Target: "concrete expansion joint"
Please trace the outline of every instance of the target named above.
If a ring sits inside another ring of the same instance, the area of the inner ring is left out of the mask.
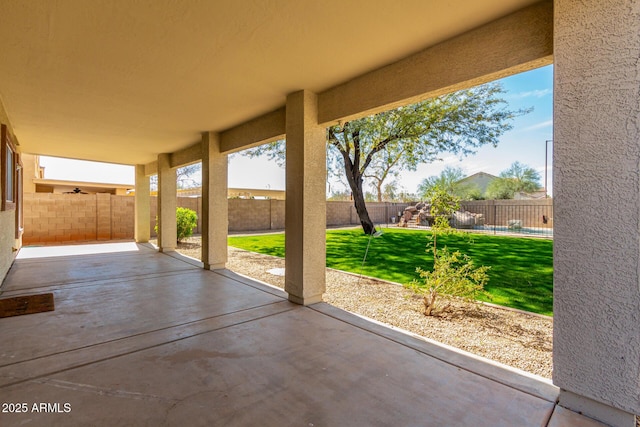
[[[250,278],[241,274],[233,272],[225,268],[226,269],[212,270],[208,270],[211,272],[219,275],[234,281],[243,285],[248,286],[260,291],[286,299],[286,294],[282,289],[267,283],[254,278]],[[224,272],[229,272],[233,274],[233,276],[238,276],[236,277],[231,277]],[[239,277],[247,280],[239,280],[237,277]],[[257,283],[260,286],[256,286]]]
[[[550,423],[554,413],[558,405],[558,400],[556,399],[551,410],[547,415],[547,417],[543,424],[542,423],[542,427],[549,427],[549,423]]]
[[[560,390],[549,381],[545,379],[464,351],[459,349],[429,340],[399,328],[391,327],[366,317],[346,312],[325,303],[318,303],[307,307],[319,313],[408,348],[472,374],[485,378],[522,393],[528,394],[555,404]],[[433,346],[433,351],[428,350],[425,346]],[[354,319],[345,318],[354,316]]]
[[[108,278],[102,278],[94,280],[90,280],[71,282],[65,282],[50,284],[29,288],[21,288],[20,290],[12,291],[8,291],[7,294],[17,294],[48,290],[53,291],[64,289],[65,290],[84,288],[99,286],[108,286],[120,284],[140,278],[155,278],[168,277],[183,274],[192,274],[197,272],[197,270],[192,271],[182,270],[175,270],[172,271],[154,274],[138,274],[110,279]]]
[[[608,403],[604,403],[575,393],[565,389],[561,389],[559,394],[557,406],[582,415],[605,425],[616,427],[636,427],[636,419],[635,415],[622,409],[617,408]]]
[[[168,340],[160,340],[157,344],[143,346],[127,351],[120,352],[107,357],[97,358],[85,363],[72,363],[64,368],[47,372],[0,385],[0,389],[36,380],[80,368],[134,354],[151,349],[156,348],[213,332],[223,330],[259,320],[268,318],[294,310],[296,307],[292,306],[273,313],[254,316],[242,321],[231,322],[227,325],[208,329],[193,333],[183,335],[177,338]],[[231,316],[238,313],[249,312],[268,306],[282,304],[283,300],[257,305],[247,308],[227,312],[223,314],[206,317],[191,321],[126,336],[64,351],[52,353],[0,366],[0,370],[13,366],[26,365],[39,361],[45,361],[49,358],[76,353],[82,351],[89,351],[93,349],[107,346],[119,342],[124,342],[133,338],[138,338],[151,335],[160,332],[187,326],[190,326],[210,320]]]
[[[159,250],[159,253],[166,255],[190,265],[201,268],[204,268],[204,263],[201,261],[191,257],[182,254],[174,250],[165,251]]]

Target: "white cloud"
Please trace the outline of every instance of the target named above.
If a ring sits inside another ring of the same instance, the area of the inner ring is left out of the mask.
[[[522,99],[532,97],[537,98],[541,98],[548,95],[553,94],[553,90],[550,88],[546,88],[546,89],[521,92],[508,95],[509,99]]]
[[[524,131],[528,131],[540,129],[548,127],[551,127],[553,124],[553,120],[547,120],[527,127],[522,130]]]

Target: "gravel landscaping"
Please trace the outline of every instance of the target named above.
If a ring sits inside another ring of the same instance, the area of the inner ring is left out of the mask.
[[[324,301],[337,307],[451,346],[467,351],[546,378],[551,378],[552,366],[552,339],[553,319],[548,317],[480,304],[471,304],[453,300],[447,312],[439,316],[424,317],[422,300],[400,285],[338,271],[327,268],[327,283]],[[284,259],[229,247],[228,269],[278,287],[284,288],[284,277],[280,274],[284,268]],[[200,237],[196,236],[178,245],[177,251],[200,260]]]

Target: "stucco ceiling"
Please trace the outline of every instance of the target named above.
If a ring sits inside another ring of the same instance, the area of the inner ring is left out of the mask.
[[[28,1],[0,0],[0,95],[23,152],[131,164],[155,161],[158,153],[174,151],[199,141],[200,131],[220,131],[284,105],[286,94],[303,88],[319,92],[536,2],[532,0],[297,0],[192,0],[188,1],[156,0],[36,0]]]

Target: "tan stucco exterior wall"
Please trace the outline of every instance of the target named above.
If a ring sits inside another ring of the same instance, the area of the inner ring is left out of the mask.
[[[158,155],[158,198],[157,202],[158,222],[158,245],[161,252],[169,252],[175,250],[177,237],[176,216],[176,193],[177,189],[176,180],[176,170],[170,166],[170,154],[164,153]]]
[[[215,132],[204,132],[202,136],[201,145],[202,157],[202,176],[203,190],[201,223],[203,236],[201,258],[204,268],[213,270],[225,268],[228,258],[227,244],[228,224],[228,202],[227,198],[228,188],[228,159],[226,154],[222,154],[220,150],[220,134]]]
[[[16,233],[15,229],[16,225],[16,214],[14,210],[0,212],[0,281],[4,279],[21,245],[21,239],[16,239]],[[0,102],[0,123],[7,125],[9,134],[14,135],[13,130],[7,114],[1,101]],[[0,177],[0,183],[4,183],[4,178]],[[17,147],[19,153],[21,148]],[[14,143],[17,141],[13,138]]]
[[[135,184],[136,188],[134,200],[135,200],[134,213],[134,237],[138,243],[144,243],[150,241],[151,225],[155,225],[155,214],[152,220],[150,217],[150,178],[145,173],[144,165],[136,165],[135,170]]]
[[[286,150],[286,188],[285,215],[285,290],[289,295],[289,301],[306,305],[321,301],[325,288],[325,256],[326,252],[325,239],[326,209],[325,197],[326,175],[326,151],[325,128],[317,123],[317,95],[308,91],[300,91],[287,95],[286,126],[287,141]]]
[[[36,185],[33,179],[41,178],[38,174],[39,165],[38,156],[33,155],[29,154],[22,154],[23,170],[23,175],[24,179],[23,184],[23,188],[25,193],[32,193],[36,192]]]
[[[555,239],[554,246],[554,383],[562,389],[635,414],[640,413],[640,91],[640,0],[604,0],[585,2],[574,0],[555,0],[554,153]],[[627,423],[609,422],[613,425],[628,425]]]
[[[14,249],[19,249],[15,237],[15,216],[14,211],[5,211],[0,213],[0,251],[1,255],[0,260],[0,278],[3,279],[7,273],[17,253]]]

